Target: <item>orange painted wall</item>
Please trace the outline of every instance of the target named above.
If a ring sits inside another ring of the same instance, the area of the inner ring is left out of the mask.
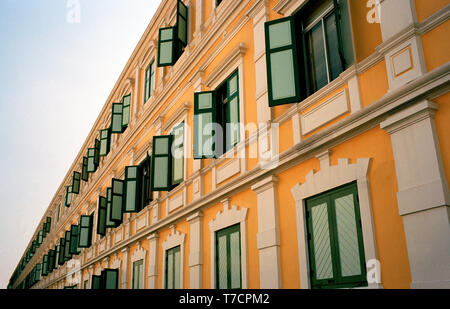
[[[450,22],[448,19],[446,22],[435,28],[422,36],[422,42],[426,65],[428,72],[450,61],[450,40],[448,39],[450,31]]]
[[[362,106],[365,107],[375,102],[384,96],[388,92],[389,88],[386,65],[384,60],[378,63],[363,73],[359,76],[360,92],[361,96]]]
[[[440,9],[450,4],[450,0],[415,0],[415,4],[418,20],[418,22],[422,22],[427,18]]]
[[[439,142],[445,175],[448,182],[450,179],[450,93],[449,93],[433,100],[434,102],[438,104],[438,111],[436,112],[435,119],[436,130]],[[449,190],[450,188],[450,181],[449,183]]]

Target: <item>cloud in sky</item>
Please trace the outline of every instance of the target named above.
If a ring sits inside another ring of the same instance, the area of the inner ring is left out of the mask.
[[[0,5],[0,167],[1,174],[0,183],[0,288],[5,288],[39,222],[80,149],[119,76],[159,5],[161,0],[1,0]],[[79,16],[75,11],[79,2]]]

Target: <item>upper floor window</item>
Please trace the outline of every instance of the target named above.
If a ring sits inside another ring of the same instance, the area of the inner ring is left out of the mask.
[[[362,286],[367,286],[364,249],[359,206],[356,184],[351,184],[306,200],[306,214],[310,271],[311,288],[338,288]]]
[[[218,158],[225,152],[233,148],[239,142],[240,138],[239,91],[239,84],[238,71],[236,71],[220,86],[216,90],[196,93],[194,95],[194,159],[211,158],[213,157]]]
[[[146,102],[150,97],[153,93],[155,89],[155,63],[153,60],[149,65],[145,71],[144,88],[144,98],[143,103],[145,104]]]
[[[353,61],[353,53],[347,0],[323,0],[319,1],[310,1],[298,12],[292,16],[265,23],[266,39],[266,49],[268,80],[269,105],[273,106],[282,104],[295,103],[311,95],[338,77]]]

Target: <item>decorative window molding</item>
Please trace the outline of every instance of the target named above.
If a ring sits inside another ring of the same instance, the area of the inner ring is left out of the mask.
[[[308,1],[309,0],[281,0],[277,2],[273,8],[273,11],[277,12],[279,14],[286,16],[294,14],[294,13],[302,8]]]
[[[348,183],[355,181],[357,182],[363,237],[364,248],[366,263],[371,260],[378,260],[371,207],[370,188],[368,178],[368,174],[371,158],[359,158],[355,164],[349,164],[349,159],[339,159],[337,166],[330,166],[329,159],[329,152],[327,151],[317,156],[320,161],[321,169],[317,173],[313,170],[306,175],[306,180],[303,184],[299,183],[294,186],[291,190],[293,196],[296,204],[297,228],[300,274],[300,280],[301,286],[309,289],[311,287],[310,278],[310,272],[308,260],[307,237],[307,233],[305,213],[305,200],[310,197],[314,196]],[[381,283],[369,283],[369,288],[382,288]]]
[[[143,260],[143,267],[142,272],[143,270],[140,286],[145,287],[146,262],[147,250],[141,247],[141,243],[139,241],[137,247],[134,251],[131,256],[131,267],[132,277],[133,275],[133,266],[134,262],[136,262],[140,260]],[[132,283],[134,280],[134,278],[132,278]]]
[[[180,246],[180,289],[184,289],[184,246],[186,234],[180,232],[175,230],[175,226],[173,224],[171,227],[171,233],[167,236],[166,240],[162,242],[163,254],[163,277],[162,275],[163,280],[162,285],[164,288],[166,279],[164,274],[166,267],[166,251],[170,249],[175,247]]]
[[[241,267],[242,289],[248,289],[247,249],[247,236],[246,221],[248,209],[243,207],[238,211],[238,206],[235,205],[230,208],[228,199],[222,200],[223,207],[223,211],[219,211],[214,219],[208,223],[210,231],[210,258],[211,288],[215,288],[216,278],[216,256],[215,233],[218,231],[236,224],[240,224],[241,246]]]

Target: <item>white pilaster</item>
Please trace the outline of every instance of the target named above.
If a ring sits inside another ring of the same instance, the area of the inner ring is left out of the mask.
[[[147,238],[149,241],[149,257],[148,278],[148,288],[151,289],[156,289],[157,271],[157,257],[158,243],[159,237],[157,233],[153,233]]]
[[[450,194],[448,184],[444,173],[441,154],[434,121],[434,115],[438,106],[432,102],[425,100],[408,107],[391,116],[385,121],[380,126],[390,134],[394,156],[398,188],[397,194],[399,213],[402,216],[407,244],[412,278],[411,288],[450,288],[450,214],[449,210],[450,202]]]
[[[127,247],[123,249],[122,250],[122,267],[121,280],[121,284],[120,282],[121,289],[127,289],[128,287],[128,262],[129,248]]]
[[[190,289],[198,289],[202,288],[202,263],[203,265],[202,252],[203,248],[202,243],[202,219],[203,215],[202,212],[197,212],[187,218],[187,220],[190,224],[190,235],[189,233],[190,241],[189,268],[190,268]]]
[[[260,289],[277,289],[281,288],[281,271],[280,248],[277,196],[276,185],[278,180],[275,176],[271,176],[253,185],[251,189],[257,193],[258,213],[258,222],[257,245],[259,253],[260,277]]]

